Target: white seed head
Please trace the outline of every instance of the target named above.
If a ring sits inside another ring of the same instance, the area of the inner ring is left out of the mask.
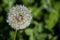
[[[31,12],[23,5],[17,5],[13,7],[9,10],[7,21],[11,27],[17,30],[22,29],[24,29],[29,26],[30,22],[31,22],[32,18]]]

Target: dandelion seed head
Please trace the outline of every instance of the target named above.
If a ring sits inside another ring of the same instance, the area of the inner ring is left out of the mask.
[[[11,27],[17,30],[22,29],[24,29],[29,26],[32,19],[32,17],[31,12],[27,9],[28,8],[23,5],[17,5],[13,7],[9,10],[7,21]]]

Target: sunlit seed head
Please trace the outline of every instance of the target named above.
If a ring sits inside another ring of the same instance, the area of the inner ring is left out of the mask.
[[[7,21],[11,27],[17,30],[22,29],[24,29],[29,26],[30,22],[31,22],[32,18],[31,12],[23,5],[17,5],[13,7],[9,10]]]

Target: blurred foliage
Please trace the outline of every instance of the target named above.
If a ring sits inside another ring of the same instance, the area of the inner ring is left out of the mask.
[[[52,29],[55,25],[58,20],[59,16],[59,12],[58,14],[57,10],[52,9],[52,10],[50,14],[46,24],[48,25],[46,26],[48,29]]]
[[[2,7],[3,7],[5,11],[7,11],[12,7],[14,2],[16,1],[14,0],[3,0]]]
[[[13,6],[16,5],[24,5],[31,11],[33,18],[33,19],[29,27],[23,30],[19,30],[17,33],[16,40],[60,40],[59,36],[60,38],[60,32],[59,34],[60,30],[60,0],[0,0],[0,40],[13,40],[14,36],[14,31],[9,25],[6,21],[7,17],[8,10]]]
[[[22,1],[25,5],[30,5],[35,1],[33,0],[22,0]],[[27,3],[28,3],[29,4],[27,4]]]
[[[3,20],[3,16],[0,16],[0,24]]]

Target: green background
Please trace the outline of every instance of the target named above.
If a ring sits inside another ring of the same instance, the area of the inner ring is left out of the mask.
[[[16,40],[60,40],[60,0],[0,0],[0,40],[13,40],[14,36],[14,32],[15,30],[11,28],[9,24],[6,22],[7,18],[7,15],[10,8],[16,5],[24,5],[31,11],[33,18],[33,19],[29,27],[23,30],[18,30],[16,38]]]

